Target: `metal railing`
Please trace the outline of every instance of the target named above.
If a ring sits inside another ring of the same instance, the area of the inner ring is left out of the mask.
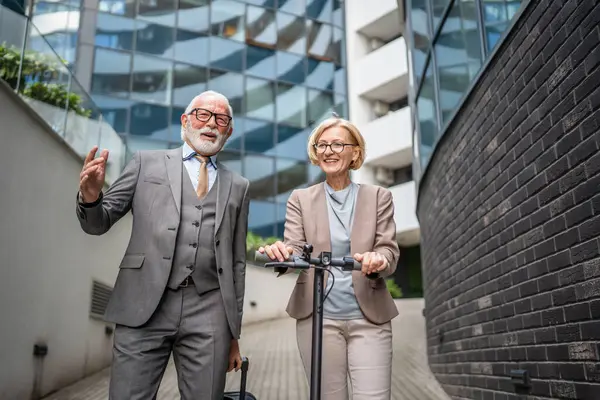
[[[101,149],[108,149],[110,154],[106,172],[107,183],[111,183],[118,177],[130,155],[124,141],[104,118],[99,108],[77,80],[65,61],[57,53],[38,29],[24,13],[15,12],[15,7],[9,8],[0,4],[0,78],[6,82],[78,155],[84,157],[95,144]]]

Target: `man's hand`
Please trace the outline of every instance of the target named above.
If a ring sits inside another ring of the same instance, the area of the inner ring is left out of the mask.
[[[105,181],[106,164],[109,154],[108,150],[103,150],[98,158],[94,158],[99,146],[94,146],[86,157],[82,171],[80,174],[80,183],[79,187],[82,198],[85,203],[93,203],[98,199],[104,185]]]
[[[293,248],[285,245],[282,241],[276,241],[274,244],[270,245],[261,246],[258,250],[261,254],[266,253],[271,260],[276,260],[282,262],[288,259],[293,252]]]
[[[380,254],[375,252],[367,252],[360,254],[358,253],[353,256],[354,259],[362,263],[362,267],[361,271],[363,274],[363,276],[373,273],[380,272],[388,268],[389,264],[388,260]]]
[[[237,371],[241,368],[242,362],[240,353],[238,340],[232,339],[230,348],[229,357],[229,365],[227,371],[228,372],[232,371],[235,367],[235,371]]]

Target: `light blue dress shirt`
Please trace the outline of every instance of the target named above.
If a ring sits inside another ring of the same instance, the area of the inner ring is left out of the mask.
[[[195,150],[190,147],[185,141],[184,143],[182,151],[183,162],[186,168],[189,177],[195,191],[198,184],[199,172],[201,164],[199,160],[194,157],[196,154]],[[216,180],[218,171],[217,172],[216,155],[209,157],[209,162],[207,166],[208,174],[208,190],[210,191]]]

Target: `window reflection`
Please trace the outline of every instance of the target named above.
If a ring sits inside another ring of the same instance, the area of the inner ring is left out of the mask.
[[[306,183],[308,172],[307,164],[308,163],[296,160],[281,158],[276,158],[277,180],[277,202],[286,201],[289,196],[294,189],[301,187]]]
[[[424,165],[426,164],[432,151],[434,143],[436,142],[439,130],[438,127],[436,113],[437,105],[434,94],[434,89],[431,62],[428,66],[421,91],[418,100],[417,104],[418,122],[420,127],[421,145],[420,151],[422,159],[421,164]]]
[[[97,48],[95,53],[94,64],[94,69],[92,79],[92,92],[95,94],[106,94],[114,96],[125,97],[129,97],[131,78],[130,70],[131,60],[131,55],[124,53]]]
[[[269,120],[274,120],[274,109],[275,91],[274,82],[257,79],[248,77],[246,80],[246,114],[248,117]]]
[[[258,7],[248,6],[247,10],[246,25],[246,41],[250,44],[261,45],[270,48],[275,48],[277,40],[277,33],[275,21],[275,15],[273,11],[266,10]]]
[[[346,94],[347,79],[346,78],[346,69],[341,67],[336,67],[335,73],[334,76],[334,92],[342,94]]]
[[[217,160],[224,165],[230,170],[242,175],[243,173],[242,165],[242,161],[240,153],[238,152],[224,150],[218,153]]]
[[[306,125],[306,109],[307,103],[306,88],[300,86],[287,84],[280,82],[277,86],[277,123],[284,123],[295,127],[304,128]]]
[[[307,21],[308,41],[308,54],[313,57],[320,60],[332,60],[330,50],[332,42],[332,26],[313,21]]]
[[[169,101],[169,96],[171,92],[172,65],[171,62],[151,57],[139,55],[135,55],[133,60],[132,83],[132,97],[139,99],[167,104]]]
[[[114,98],[106,96],[93,96],[94,103],[98,106],[103,117],[103,120],[109,123],[117,133],[122,134],[127,132],[129,109],[133,103],[130,100]]]
[[[278,0],[277,5],[278,3],[278,9],[287,13],[296,14],[294,15],[304,16],[306,7],[305,0]]]
[[[306,82],[307,85],[313,87],[324,90],[333,90],[334,82],[334,73],[335,67],[333,63],[325,61],[319,61],[308,58],[308,66]]]
[[[426,0],[411,0],[410,19],[413,48],[411,52],[413,57],[413,63],[415,71],[415,77],[417,82],[421,81],[427,52],[430,44],[430,38]]]
[[[176,64],[174,69],[173,78],[173,97],[172,102],[174,106],[184,107],[185,108],[194,97],[207,89],[208,75],[206,68],[198,67],[182,64]]]
[[[244,80],[242,75],[237,73],[221,71],[212,69],[210,71],[210,79],[208,89],[221,93],[228,98],[230,104],[234,111],[234,115],[243,112],[242,108],[244,92]]]
[[[512,19],[518,10],[521,3],[519,0],[515,1],[497,0],[482,0],[483,16],[487,41],[487,50],[490,51],[494,48],[500,38],[508,26],[508,22]]]
[[[265,153],[273,148],[275,140],[275,127],[273,123],[249,118],[244,118],[242,135],[244,142],[244,147],[246,152]]]
[[[325,179],[325,174],[319,166],[314,166],[316,165],[309,164],[308,167],[308,181],[307,186],[311,186],[318,183],[323,182]]]
[[[239,115],[234,114],[233,123],[232,121],[233,130],[230,136],[225,143],[224,149],[242,151],[243,147],[243,135],[244,117]]]
[[[171,27],[175,27],[175,16],[177,5],[177,0],[138,0],[138,18],[153,22],[162,25],[166,25]]]
[[[432,8],[433,14],[432,12],[434,30],[437,28],[439,24],[445,10],[450,1],[451,0],[431,0]]]
[[[344,41],[344,34],[343,30],[335,27],[333,29],[333,40],[332,44],[330,48],[329,56],[339,65],[345,65],[345,52],[343,51]]]
[[[310,18],[329,23],[333,22],[332,21],[333,5],[333,0],[307,0],[306,16]]]
[[[334,25],[342,27],[343,26],[344,18],[343,0],[333,0],[333,23]]]
[[[274,159],[270,157],[255,155],[246,155],[243,161],[244,171],[244,175],[250,182],[249,194],[251,199],[270,200],[274,200],[275,188],[275,172]]]
[[[277,76],[278,80],[299,84],[303,84],[305,80],[305,62],[306,58],[288,53],[281,52],[277,52],[276,60]]]
[[[133,136],[129,136],[127,139],[127,145],[129,148],[128,150],[132,153],[139,151],[148,150],[153,150],[164,149],[168,147],[167,143],[161,140],[155,140],[138,137]]]
[[[481,45],[474,3],[461,0],[456,0],[445,22],[438,40],[435,46],[435,51],[439,74],[440,90],[440,98],[443,124],[449,119],[458,103],[469,86],[470,82],[474,78],[482,64]]]
[[[246,48],[246,73],[255,76],[270,79],[274,79],[276,76],[276,60],[275,51],[268,49],[248,45]]]
[[[177,24],[179,28],[189,31],[202,33],[204,34],[208,33],[209,27],[209,6],[210,0],[179,0],[179,8],[177,14],[178,19]],[[214,0],[213,4],[217,2]]]
[[[226,0],[213,0],[211,8],[211,31],[213,35],[221,36],[227,38],[243,42],[245,38],[244,23],[245,10],[246,6],[243,4],[236,1]]]
[[[176,31],[175,56],[175,60],[182,62],[203,66],[207,66],[209,43],[208,45],[209,38],[203,33],[188,31],[180,29]]]
[[[288,197],[284,198],[283,202],[276,204],[277,210],[277,216],[276,218],[277,222],[275,227],[276,231],[275,235],[281,239],[284,237],[285,225],[287,204]]]
[[[210,63],[211,67],[228,70],[242,72],[243,66],[245,44],[217,37],[210,37]]]
[[[99,0],[98,5],[98,11],[130,17],[135,17],[136,13],[136,6],[137,2],[134,0]]]
[[[241,0],[244,1],[246,3],[255,5],[259,6],[268,7],[272,8],[275,7],[275,0]]]
[[[140,20],[136,20],[136,50],[142,52],[167,58],[173,58],[174,33],[175,35],[174,29],[168,26],[150,23]]]
[[[332,109],[333,103],[333,94],[308,89],[308,106],[309,110],[308,114],[309,124],[319,122],[325,118],[331,116]]]
[[[133,50],[133,37],[135,29],[135,22],[130,19],[98,12],[95,39],[95,44],[98,46],[127,50]]]
[[[139,102],[133,105],[131,109],[131,114],[130,133],[133,135],[149,137],[156,139],[170,140],[170,120],[169,107]],[[175,135],[179,135],[178,131]]]
[[[279,124],[277,127],[277,144],[274,151],[270,154],[276,155],[303,161],[303,162],[307,162],[308,158],[307,149],[308,138],[311,132],[311,128],[300,129],[300,128]]]
[[[248,230],[262,237],[271,237],[275,234],[276,210],[276,206],[273,202],[259,201],[254,200],[250,202],[249,208],[248,225]],[[251,182],[250,191],[254,190]]]
[[[348,119],[347,100],[347,99],[345,95],[341,95],[336,93],[334,96],[334,110],[340,117],[344,118]]]
[[[277,25],[278,33],[277,48],[283,50],[300,54],[304,54],[306,50],[306,25],[303,17],[298,17],[282,13],[277,13]]]

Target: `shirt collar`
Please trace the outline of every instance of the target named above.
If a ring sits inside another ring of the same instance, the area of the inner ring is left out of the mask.
[[[182,150],[182,153],[183,161],[187,161],[194,157],[197,154],[195,150],[186,142],[184,142]],[[209,157],[209,161],[213,166],[216,170],[216,154],[214,155]]]

